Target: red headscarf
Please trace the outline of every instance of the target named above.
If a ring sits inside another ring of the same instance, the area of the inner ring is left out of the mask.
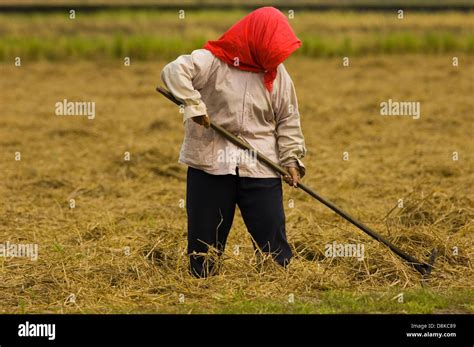
[[[273,82],[277,74],[277,67],[297,49],[301,46],[301,41],[297,38],[289,24],[288,20],[280,11],[273,7],[262,7],[252,12],[236,23],[216,41],[209,41],[205,44],[204,48],[210,51],[217,57],[228,64],[242,70],[257,72],[264,72],[264,84],[268,91],[272,91]]]

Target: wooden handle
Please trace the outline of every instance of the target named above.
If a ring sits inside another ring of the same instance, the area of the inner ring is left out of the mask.
[[[351,216],[346,212],[338,207],[330,201],[324,198],[310,188],[301,183],[296,186],[311,196],[351,223],[370,236],[388,247],[395,253],[403,259],[411,264],[422,274],[426,274],[426,268],[430,266],[421,262],[409,255],[405,253],[393,244],[364,224]],[[259,160],[278,173],[283,176],[288,173],[285,169],[257,151],[247,143],[227,130],[211,121],[210,127],[227,139],[239,147],[256,153],[257,159]],[[181,105],[181,103],[167,90],[161,87],[157,87],[156,90],[177,105]]]

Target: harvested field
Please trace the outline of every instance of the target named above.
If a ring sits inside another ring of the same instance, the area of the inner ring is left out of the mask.
[[[250,303],[269,300],[282,303],[275,310],[291,311],[295,308],[284,304],[291,293],[309,311],[318,310],[327,291],[349,291],[356,295],[416,290],[420,287],[418,275],[383,247],[298,191],[286,188],[288,236],[297,254],[288,272],[277,268],[255,269],[250,240],[239,216],[236,220],[228,244],[223,274],[205,281],[195,280],[186,273],[185,240],[185,210],[181,208],[185,193],[185,168],[175,163],[183,134],[177,109],[153,92],[163,63],[142,63],[129,67],[83,63],[73,65],[39,63],[19,68],[3,66],[1,141],[4,178],[1,184],[1,239],[13,242],[36,242],[40,248],[38,262],[21,259],[2,259],[2,312],[98,312],[133,311],[210,312],[222,310],[231,302]],[[473,223],[471,129],[468,125],[471,105],[469,71],[459,72],[448,65],[449,57],[410,57],[361,58],[346,70],[335,60],[314,61],[300,58],[287,62],[299,92],[304,131],[308,147],[306,183],[394,241],[411,254],[422,257],[433,247],[438,247],[441,253],[428,285],[435,296],[446,291],[472,292],[472,231]],[[387,119],[378,115],[378,102],[388,97],[423,100],[421,119]],[[94,120],[68,118],[54,115],[54,103],[62,98],[96,101],[98,114]],[[334,242],[364,243],[366,256],[362,262],[352,258],[325,258],[325,245]],[[453,303],[456,310],[471,311],[473,302]],[[394,305],[388,310],[398,312],[407,310],[403,305]],[[77,296],[76,303],[68,304],[66,298],[74,292]],[[386,294],[377,294],[375,302],[387,300]],[[391,209],[404,197],[404,208]],[[452,151],[459,151],[459,161],[452,161]],[[185,294],[185,304],[178,303],[179,294]],[[131,161],[124,161],[124,152],[130,152]],[[21,152],[21,161],[14,161],[16,151]],[[343,151],[349,152],[349,161],[343,161]],[[76,201],[75,209],[69,208],[70,198]],[[465,57],[463,65],[472,66],[472,61]],[[453,255],[453,246],[459,249],[458,255]],[[239,245],[239,256],[233,253]]]

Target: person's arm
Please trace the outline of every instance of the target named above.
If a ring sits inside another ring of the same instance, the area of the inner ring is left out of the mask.
[[[161,72],[161,78],[166,87],[184,106],[183,122],[191,118],[196,122],[209,127],[209,120],[205,103],[201,100],[201,95],[198,90],[202,88],[204,84],[208,79],[210,70],[214,57],[211,52],[203,49],[193,51],[190,55],[183,55],[166,65]]]
[[[281,165],[287,168],[291,177],[285,177],[285,181],[291,185],[296,185],[300,179],[305,175],[305,167],[301,160],[306,153],[306,149],[304,139],[301,128],[299,111],[298,110],[298,104],[294,84],[282,63],[278,69],[279,78],[278,79],[278,88],[275,103],[275,109],[276,129],[278,146]]]

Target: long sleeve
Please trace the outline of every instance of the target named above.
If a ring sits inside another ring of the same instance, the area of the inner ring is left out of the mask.
[[[190,55],[182,55],[175,60],[164,67],[161,73],[161,78],[166,87],[177,99],[183,103],[184,109],[183,122],[190,118],[202,115],[207,114],[206,104],[201,99],[201,95],[199,91],[208,79],[210,71],[214,58],[211,52],[203,49],[193,51]]]
[[[280,161],[283,166],[298,167],[302,178],[305,173],[305,168],[300,159],[303,158],[306,153],[305,143],[301,128],[300,117],[295,89],[291,78],[282,63],[278,69],[279,78],[276,80],[277,84],[277,89],[274,112],[277,125],[276,130]]]

